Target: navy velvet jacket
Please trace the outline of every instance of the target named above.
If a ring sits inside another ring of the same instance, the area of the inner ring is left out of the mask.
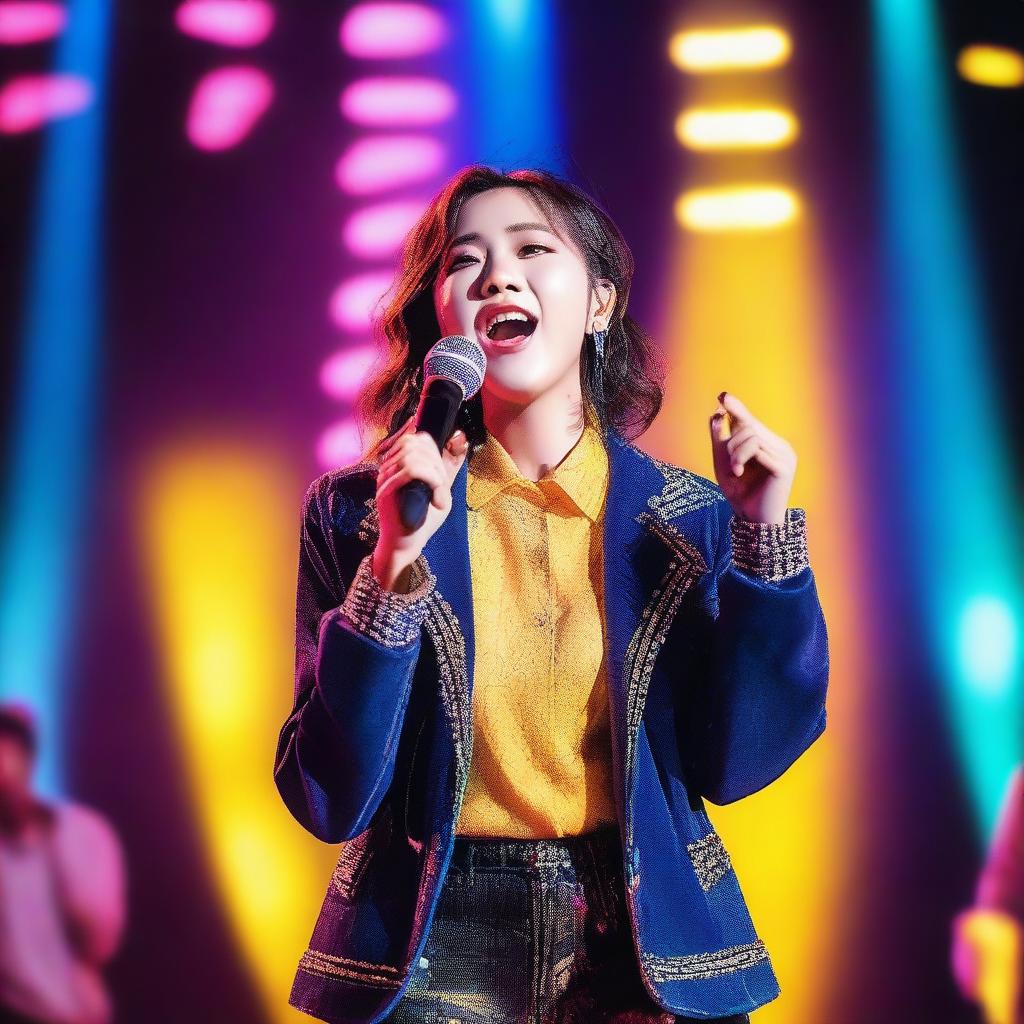
[[[703,800],[722,805],[754,793],[781,775],[824,730],[829,660],[826,626],[807,556],[805,511],[790,507],[784,525],[738,521],[717,483],[644,453],[610,428],[606,433],[610,475],[604,524],[606,648],[616,798],[630,922],[641,976],[653,1000],[679,1015],[715,1017],[751,1011],[780,993],[767,951],[754,928],[729,857],[707,816]],[[322,842],[343,844],[307,949],[300,959],[289,1001],[296,1008],[335,1024],[381,1021],[415,978],[450,855],[471,759],[474,642],[464,463],[453,484],[453,509],[419,556],[419,585],[408,599],[374,588],[368,557],[376,544],[375,464],[363,463],[321,475],[310,485],[304,501],[298,576],[294,706],[280,733],[274,768],[275,784],[292,815]]]

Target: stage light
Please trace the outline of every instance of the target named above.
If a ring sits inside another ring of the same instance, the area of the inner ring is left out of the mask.
[[[741,108],[700,108],[683,111],[676,120],[676,137],[687,147],[697,150],[764,148],[777,148],[790,144],[798,135],[798,121],[788,110],[765,108],[759,109]]]
[[[435,78],[394,76],[362,79],[352,83],[343,92],[340,99],[340,111],[351,122],[368,126],[391,125],[423,125],[436,124],[450,119],[457,110],[457,98],[451,86]]]
[[[269,35],[273,27],[275,14],[272,5],[261,0],[188,0],[175,11],[175,22],[179,30],[188,35],[221,45],[240,48],[258,45]]]
[[[367,259],[376,259],[391,256],[400,246],[405,236],[425,209],[426,201],[422,200],[398,200],[360,209],[352,214],[343,227],[342,235],[345,246],[354,255]]]
[[[18,76],[0,88],[0,133],[15,134],[38,129],[48,122],[80,113],[91,104],[94,92],[92,85],[87,79],[79,75],[54,73],[50,74]]]
[[[1007,441],[1007,422],[988,429],[994,409],[999,414],[1001,389],[995,368],[983,267],[971,226],[971,207],[958,154],[963,135],[951,101],[948,59],[938,9],[928,0],[873,0],[875,95],[884,247],[882,268],[888,284],[887,318],[882,324],[893,340],[883,348],[892,365],[879,368],[894,378],[893,437],[915,432],[926,414],[930,447],[941,454],[942,473],[930,461],[906,460],[898,475],[903,489],[888,496],[912,523],[900,567],[916,593],[934,673],[935,699],[943,702],[982,843],[992,834],[1005,782],[1024,756],[1021,658],[1018,642],[1022,605],[1022,550],[1013,508],[1016,483],[1013,447]]]
[[[338,161],[335,173],[337,184],[343,191],[356,195],[367,195],[385,191],[432,178],[443,169],[447,155],[446,149],[440,141],[428,135],[387,135],[362,138],[353,143]]]
[[[340,27],[340,44],[345,53],[353,57],[394,59],[419,56],[437,49],[446,42],[448,35],[447,25],[439,13],[428,6],[415,3],[365,3],[354,7],[345,15]]]
[[[233,148],[246,138],[271,103],[274,93],[273,83],[263,70],[250,66],[221,67],[208,73],[198,83],[193,94],[187,115],[186,132],[189,139],[197,148],[209,151],[219,151]]]
[[[670,39],[669,52],[671,61],[682,70],[696,73],[756,70],[780,66],[788,60],[791,52],[791,43],[788,33],[776,26],[764,25],[732,28],[691,30],[679,32]]]
[[[799,215],[800,205],[798,197],[792,189],[780,186],[730,185],[726,186],[695,189],[686,192],[677,200],[675,212],[678,223],[691,230],[708,232],[723,231],[758,231],[782,227],[792,222]]]
[[[372,311],[393,282],[393,274],[388,271],[367,271],[343,281],[335,290],[330,300],[330,315],[333,322],[343,329],[357,331],[365,330],[369,324]]]
[[[957,69],[962,78],[975,84],[993,87],[1008,88],[1024,86],[1024,56],[1018,51],[1008,47],[977,44],[962,48],[956,63]]]
[[[320,376],[320,382],[323,389],[331,397],[351,401],[357,397],[368,373],[377,357],[376,347],[370,343],[347,348],[333,354],[323,365]]]
[[[62,5],[55,3],[9,0],[0,4],[0,45],[24,45],[49,39],[59,34],[66,24],[67,14],[65,9]]]
[[[351,465],[359,460],[363,450],[356,422],[351,418],[347,418],[325,429],[317,445],[316,452],[319,465],[326,469]]]

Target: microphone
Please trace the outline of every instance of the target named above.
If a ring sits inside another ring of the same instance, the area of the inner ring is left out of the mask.
[[[442,338],[428,351],[423,364],[423,387],[416,415],[415,431],[429,432],[441,452],[453,433],[456,417],[463,402],[473,397],[481,388],[486,367],[486,356],[478,342],[464,335],[450,335]],[[397,497],[401,520],[407,530],[413,531],[419,528],[425,520],[432,495],[432,488],[423,481],[414,479],[407,482],[399,490]]]

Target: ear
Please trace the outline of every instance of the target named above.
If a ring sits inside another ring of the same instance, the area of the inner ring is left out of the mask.
[[[599,320],[607,328],[614,308],[616,297],[616,289],[614,284],[609,278],[599,278],[593,287],[587,325],[589,331],[595,320]]]

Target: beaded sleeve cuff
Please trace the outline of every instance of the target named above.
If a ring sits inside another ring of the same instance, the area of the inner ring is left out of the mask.
[[[372,553],[362,559],[340,609],[353,626],[372,640],[389,647],[403,647],[417,638],[428,609],[428,602],[437,580],[422,553],[410,567],[412,589],[407,593],[389,591],[382,587],[372,571]]]
[[[781,524],[744,520],[733,514],[729,523],[732,540],[732,561],[737,568],[766,582],[776,583],[796,575],[809,565],[806,535],[806,510],[798,507],[786,508],[785,522]]]

